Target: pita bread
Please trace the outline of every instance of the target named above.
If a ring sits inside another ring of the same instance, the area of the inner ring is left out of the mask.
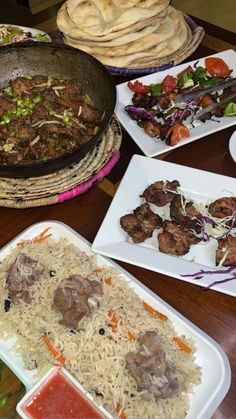
[[[116,39],[126,34],[129,34],[143,29],[144,28],[157,24],[159,25],[162,20],[165,16],[167,12],[166,9],[159,15],[154,16],[147,20],[143,20],[125,28],[119,31],[110,32],[109,34],[101,36],[96,35],[92,36],[87,33],[79,27],[78,28],[70,18],[67,12],[67,3],[64,3],[60,9],[57,15],[57,25],[59,30],[66,36],[70,38],[74,41],[80,39],[85,41],[100,42],[104,42]]]
[[[149,3],[145,0],[144,4],[152,4],[151,6],[143,7],[143,1],[137,1],[136,5],[128,6],[121,7],[121,3],[116,0],[67,0],[67,12],[69,17],[76,26],[91,36],[106,35],[112,32],[115,32],[131,26],[136,23],[153,17],[168,7],[170,0],[157,0]]]
[[[156,45],[160,45],[162,42],[167,41],[176,33],[176,29],[174,24],[171,18],[168,15],[163,21],[157,31],[142,37],[134,42],[130,42],[126,44],[109,48],[101,46],[90,46],[85,44],[77,41],[72,44],[75,45],[80,49],[92,55],[96,55],[110,57],[117,57],[137,53],[143,51],[148,50]]]
[[[97,53],[98,48],[91,51],[91,48],[72,41],[65,36],[65,43],[83,50],[86,52],[90,53],[101,62],[106,65],[117,67],[135,67],[135,64],[142,62],[145,63],[149,62],[154,59],[161,58],[169,55],[178,50],[183,45],[187,38],[187,26],[182,13],[178,11],[170,6],[168,12],[168,16],[164,19],[156,33],[147,36],[147,37],[133,43],[129,44],[129,49],[127,45],[123,48],[116,49],[112,48],[106,55]],[[138,49],[138,44],[141,49]]]

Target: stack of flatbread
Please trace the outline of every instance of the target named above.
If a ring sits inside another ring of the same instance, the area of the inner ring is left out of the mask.
[[[191,49],[190,56],[194,44],[195,50],[205,33],[202,27],[202,36],[198,36],[197,43],[193,33],[186,21],[182,12],[170,6],[170,0],[67,0],[60,9],[57,16],[57,26],[63,34],[65,43],[73,47],[78,48],[92,55],[105,65],[117,68],[134,68],[139,69],[157,66],[174,60],[175,56],[181,56],[181,60],[185,59],[187,50]]]

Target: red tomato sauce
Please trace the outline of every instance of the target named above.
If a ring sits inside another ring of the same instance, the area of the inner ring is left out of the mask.
[[[96,409],[88,399],[74,386],[67,379],[63,374],[58,371],[40,388],[34,393],[22,408],[32,419],[100,419],[104,419],[104,415]]]

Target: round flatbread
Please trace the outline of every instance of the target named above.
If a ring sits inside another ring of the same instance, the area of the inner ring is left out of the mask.
[[[159,27],[156,31],[146,35],[139,39],[134,42],[130,42],[126,44],[117,46],[109,47],[111,48],[104,47],[99,44],[92,46],[86,44],[79,41],[72,41],[74,46],[92,55],[96,55],[110,57],[118,57],[120,56],[134,54],[139,52],[148,50],[154,46],[161,45],[164,41],[168,41],[176,33],[176,29],[174,23],[170,17],[166,15],[166,18],[162,22]]]
[[[101,36],[127,28],[136,23],[144,20],[144,21],[153,17],[160,13],[168,7],[170,0],[142,1],[142,0],[135,2],[119,2],[116,0],[67,0],[67,12],[69,17],[75,25],[78,28],[91,36]]]
[[[157,32],[162,20],[163,20],[164,16],[157,19],[157,20],[154,25],[147,25],[147,27],[145,27],[137,31],[131,32],[110,40],[106,41],[93,41],[85,40],[82,38],[78,37],[77,39],[68,35],[67,36],[68,39],[72,39],[70,40],[75,43],[78,42],[78,49],[80,44],[88,47],[95,48],[99,47],[100,48],[104,48],[109,49],[113,47],[117,47],[124,46],[130,43],[133,43],[140,39],[144,38],[144,37],[153,33]],[[166,12],[165,15],[167,14]]]
[[[66,37],[70,38],[74,41],[80,39],[86,41],[100,42],[104,42],[116,39],[126,34],[130,34],[156,24],[159,25],[162,20],[166,15],[167,9],[163,10],[160,14],[146,20],[142,20],[119,31],[114,31],[102,36],[96,35],[91,35],[75,25],[69,16],[67,10],[67,3],[64,3],[60,9],[57,15],[57,24],[58,28]]]
[[[135,67],[135,64],[142,62],[144,63],[149,62],[153,59],[155,60],[164,56],[168,56],[179,49],[183,45],[187,38],[187,26],[183,14],[169,5],[168,12],[168,16],[164,19],[156,33],[150,35],[156,39],[152,46],[147,43],[143,49],[139,51],[135,48],[137,43],[141,44],[142,39],[130,45],[129,54],[127,47],[123,49],[124,53],[120,55],[111,53],[115,48],[111,48],[110,54],[101,54],[97,53],[97,50],[93,49],[93,54],[90,48],[80,45],[80,49],[90,53],[101,62],[106,65],[117,67]],[[78,48],[78,43],[72,41],[65,36],[65,43]],[[118,51],[122,51],[121,47]]]

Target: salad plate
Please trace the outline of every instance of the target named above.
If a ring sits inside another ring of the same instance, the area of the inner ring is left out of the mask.
[[[16,43],[17,42],[34,41],[39,42],[51,42],[51,37],[46,33],[45,32],[38,29],[23,26],[8,24],[1,24],[0,22],[0,46],[5,46]]]
[[[128,282],[140,298],[148,303],[155,309],[165,314],[171,321],[177,333],[187,336],[195,342],[196,350],[194,354],[196,363],[201,369],[201,383],[194,388],[194,392],[189,395],[190,407],[186,419],[210,419],[229,390],[231,379],[231,371],[229,362],[225,353],[218,343],[199,328],[192,323],[134,277],[114,262],[97,254],[96,262],[98,266],[108,268],[113,268],[117,270],[124,280]],[[1,250],[0,255],[0,261],[9,255],[19,242],[33,240],[46,229],[50,229],[51,234],[54,241],[64,237],[72,244],[88,254],[89,256],[93,254],[90,243],[75,231],[68,226],[58,221],[48,220],[30,226],[16,237]],[[0,357],[25,385],[27,397],[31,394],[31,389],[35,388],[41,379],[35,372],[27,370],[20,355],[13,352],[14,338],[11,341],[1,336],[0,341]],[[45,378],[50,374],[51,366],[48,366]]]
[[[236,297],[236,268],[229,273],[226,268],[218,269],[215,264],[215,252],[218,242],[214,239],[191,246],[189,252],[183,256],[175,256],[158,251],[157,238],[155,234],[150,238],[139,244],[134,244],[120,225],[120,218],[142,204],[142,200],[140,196],[149,185],[160,180],[179,181],[181,191],[187,199],[204,206],[217,199],[226,196],[236,196],[236,185],[235,178],[228,177],[171,163],[142,156],[134,155],[131,160],[129,165],[96,236],[92,245],[92,250],[97,253],[160,273],[187,282],[204,287],[210,287],[215,290]],[[230,277],[234,277],[231,280],[219,283]],[[163,215],[161,206],[159,215]]]
[[[229,142],[229,149],[231,156],[235,162],[236,164],[236,130],[232,135]]]
[[[189,126],[190,135],[188,138],[180,140],[177,144],[172,146],[168,145],[158,137],[152,137],[145,133],[143,129],[139,126],[135,120],[131,119],[127,111],[125,111],[125,107],[132,104],[132,100],[133,92],[127,87],[127,82],[117,85],[117,100],[115,112],[119,120],[125,129],[146,156],[153,157],[173,150],[176,148],[183,146],[201,138],[236,124],[236,116],[224,116],[219,118],[215,117],[203,123],[198,120],[194,122],[194,127]],[[193,68],[204,67],[205,57],[199,60],[194,60],[190,62],[176,66],[173,68],[158,72],[134,79],[132,82],[138,81],[146,85],[157,84],[162,82],[166,76],[171,76],[175,77],[189,66]],[[220,53],[211,55],[210,57],[218,57],[224,60],[231,70],[231,77],[236,77],[236,52],[232,50],[227,50]]]

